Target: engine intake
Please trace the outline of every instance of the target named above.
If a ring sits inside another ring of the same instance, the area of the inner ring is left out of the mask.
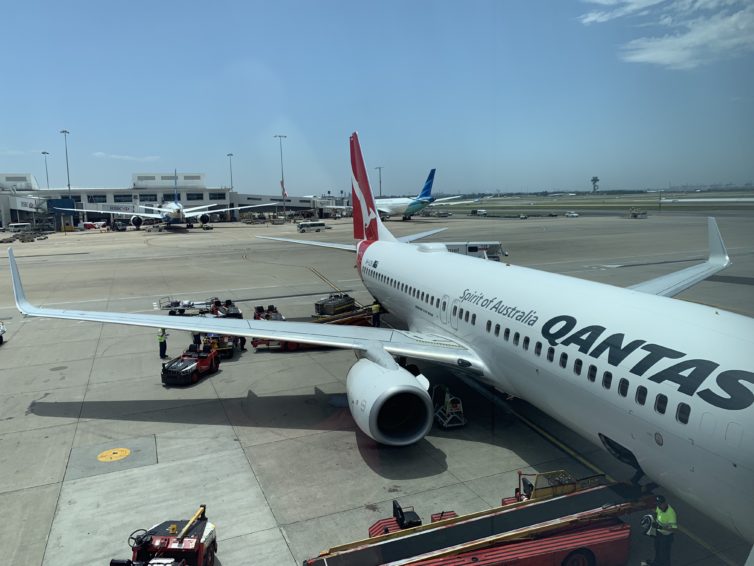
[[[133,226],[138,230],[141,226],[143,223],[143,219],[139,216],[136,215],[132,217],[130,221]]]
[[[203,224],[201,225],[207,224],[210,222],[210,218],[209,214],[205,213],[204,213],[199,216],[200,223]]]
[[[431,399],[421,380],[427,381],[423,376],[417,377],[398,365],[391,370],[365,358],[358,361],[349,371],[347,379],[347,393],[350,409],[357,426],[371,438],[383,444],[397,446],[409,445],[418,442],[430,431],[433,422],[434,412]]]

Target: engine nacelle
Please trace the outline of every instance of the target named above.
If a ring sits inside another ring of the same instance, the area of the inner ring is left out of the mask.
[[[203,224],[201,225],[207,224],[210,222],[210,218],[209,214],[205,213],[204,213],[199,216],[200,223]]]
[[[130,222],[138,231],[143,223],[143,219],[139,216],[136,215],[131,217]]]
[[[371,438],[382,444],[398,446],[410,445],[419,441],[428,433],[432,426],[434,415],[433,405],[427,390],[428,383],[423,375],[416,377],[405,369],[397,365],[390,370],[368,359],[362,358],[349,371],[347,378],[347,395],[352,416],[360,429]]]

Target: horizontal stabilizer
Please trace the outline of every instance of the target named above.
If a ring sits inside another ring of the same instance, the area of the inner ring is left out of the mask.
[[[256,236],[256,238],[268,240],[280,241],[305,245],[329,248],[334,249],[338,249],[352,252],[356,252],[356,244],[342,244],[338,243],[324,242],[305,240],[284,238],[265,236]]]
[[[420,239],[430,236],[443,231],[448,228],[443,227],[411,235],[401,237],[397,238],[398,241],[404,243],[409,243],[414,241]]]

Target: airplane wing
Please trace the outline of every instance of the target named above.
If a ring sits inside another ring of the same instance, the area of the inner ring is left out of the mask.
[[[461,195],[455,195],[457,196],[439,198],[434,200],[432,204],[437,203],[444,202],[461,198]]]
[[[731,262],[714,218],[708,217],[708,237],[709,255],[706,262],[672,273],[649,280],[629,287],[634,290],[646,293],[671,297],[694,285],[729,266]]]
[[[396,356],[403,356],[443,363],[478,371],[487,371],[486,366],[476,353],[463,343],[444,336],[383,328],[331,325],[303,322],[172,316],[154,314],[122,313],[45,308],[32,305],[25,296],[13,251],[10,247],[8,253],[13,289],[17,308],[24,315],[35,317],[54,318],[147,327],[162,328],[185,331],[252,337],[374,352],[376,348]]]
[[[85,209],[57,208],[54,209],[56,210],[78,212],[88,212],[102,214],[113,214],[123,216],[137,216],[150,218],[163,219],[162,215],[154,213],[136,212],[124,212],[103,210]]]
[[[236,211],[245,209],[262,207],[269,206],[273,205],[270,203],[264,203],[266,204],[248,205],[232,208],[213,209],[207,210],[205,206],[200,207],[196,207],[189,209],[184,209],[184,215],[188,217],[198,216],[205,213],[218,213],[230,211]],[[214,206],[212,205],[206,205],[209,206]]]
[[[438,199],[433,202],[430,206],[434,206],[438,205],[445,206],[451,206],[463,204],[470,204],[480,202],[481,199],[477,199],[461,201],[451,202],[447,202],[450,198],[454,199],[456,198],[460,198],[460,196],[455,197],[451,197],[447,199]]]
[[[270,240],[286,242],[327,248],[344,250],[356,253],[356,244],[345,244],[304,240],[284,238],[265,236],[256,236],[256,238]]]

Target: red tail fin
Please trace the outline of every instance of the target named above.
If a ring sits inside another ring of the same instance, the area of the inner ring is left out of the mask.
[[[378,227],[379,217],[369,184],[367,173],[358,139],[358,135],[355,131],[350,137],[350,146],[352,173],[352,194],[354,238],[358,240],[367,240],[371,241],[379,239],[379,231]]]

